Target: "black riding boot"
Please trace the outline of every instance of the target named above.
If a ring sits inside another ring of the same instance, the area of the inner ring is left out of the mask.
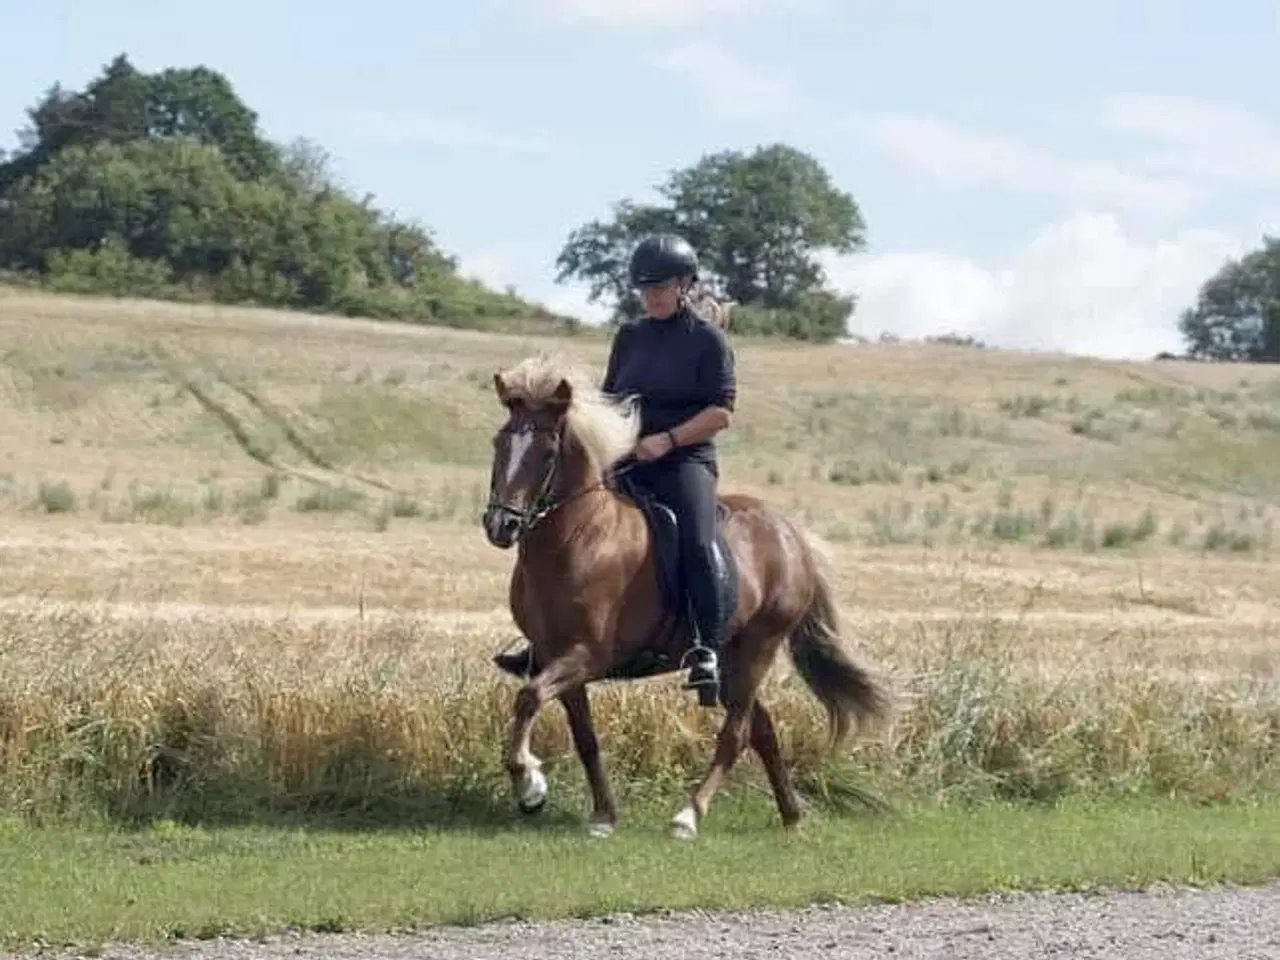
[[[723,640],[722,631],[728,618],[721,608],[714,557],[711,550],[703,551],[690,547],[686,578],[694,629],[693,645],[684,659],[690,668],[684,689],[698,690],[700,705],[713,707],[718,702],[720,685],[720,669],[719,656]]]

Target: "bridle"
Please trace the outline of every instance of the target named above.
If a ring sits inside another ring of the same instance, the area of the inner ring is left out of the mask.
[[[512,436],[524,434],[553,436],[553,445],[547,452],[548,467],[538,486],[536,495],[528,508],[518,509],[498,500],[496,496],[496,462],[491,473],[490,491],[486,514],[497,514],[515,519],[518,525],[518,535],[522,535],[541,523],[558,506],[552,499],[552,490],[557,474],[560,457],[562,438],[562,428],[543,426],[530,422],[517,426],[508,423],[499,428],[498,433]]]
[[[586,494],[605,487],[609,478],[625,473],[636,465],[632,463],[614,467],[605,477],[560,500],[554,498],[554,487],[563,450],[563,423],[550,427],[529,422],[518,426],[507,424],[497,430],[499,434],[516,435],[520,434],[551,435],[554,441],[545,458],[549,464],[528,509],[518,509],[496,499],[496,463],[491,474],[490,492],[486,512],[513,518],[517,524],[517,539],[534,529],[552,514]]]

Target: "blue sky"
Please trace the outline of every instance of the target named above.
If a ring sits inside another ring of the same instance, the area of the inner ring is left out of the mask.
[[[470,273],[583,316],[599,315],[578,290],[554,284],[554,258],[570,230],[625,197],[644,198],[668,173],[710,151],[784,141],[814,154],[859,203],[868,222],[869,251],[828,263],[832,281],[862,297],[850,329],[866,335],[968,331],[996,344],[1138,358],[1179,346],[1175,316],[1224,258],[1254,248],[1265,230],[1280,231],[1280,8],[1274,0],[1211,4],[1160,0],[1053,3],[903,1],[896,9],[859,0],[501,0],[343,3],[224,0],[217,4],[8,0],[3,17],[8,42],[0,67],[0,142],[11,147],[28,107],[54,80],[78,88],[122,50],[142,69],[202,63],[226,72],[274,140],[307,135],[329,149],[346,184],[429,226]]]

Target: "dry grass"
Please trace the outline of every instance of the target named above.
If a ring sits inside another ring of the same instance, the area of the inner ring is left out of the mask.
[[[498,421],[491,372],[548,346],[598,368],[606,342],[589,336],[558,342],[218,308],[0,294],[0,806],[42,815],[96,808],[124,815],[452,804],[495,789],[511,691],[486,660],[515,636],[504,601],[511,556],[487,547],[476,523],[487,474],[488,435]],[[1280,371],[1242,366],[1115,364],[934,345],[809,346],[740,344],[742,407],[724,447],[725,487],[759,493],[805,519],[833,542],[851,638],[901,696],[899,718],[883,738],[855,748],[868,784],[926,795],[1049,797],[1080,790],[1185,792],[1208,799],[1276,788],[1280,745],[1280,575],[1271,558],[1280,447]],[[602,688],[594,697],[612,774],[639,787],[686,776],[705,762],[715,715],[700,711],[668,681]],[[788,751],[815,792],[835,783],[820,756],[823,714],[782,667],[769,685]],[[538,722],[538,750],[575,768],[560,713],[551,710]]]

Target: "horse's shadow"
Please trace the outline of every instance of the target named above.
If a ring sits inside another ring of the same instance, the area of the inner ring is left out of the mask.
[[[143,829],[163,820],[194,827],[217,828],[255,827],[365,833],[437,830],[487,834],[533,829],[539,832],[565,832],[580,828],[583,816],[581,797],[571,789],[563,789],[557,803],[550,800],[536,815],[520,813],[504,784],[479,779],[467,782],[434,782],[407,778],[381,788],[345,792],[322,786],[288,791],[276,790],[251,777],[229,776],[197,784],[177,782],[155,790],[119,790],[101,795],[98,805],[116,825],[125,829]]]
[[[344,833],[387,833],[429,830],[491,836],[516,832],[546,835],[581,833],[589,805],[584,780],[556,763],[547,763],[547,772],[557,780],[545,806],[533,815],[518,810],[505,779],[494,775],[476,775],[449,781],[423,780],[405,776],[375,787],[343,791],[323,784],[286,792],[245,774],[201,778],[200,782],[178,780],[158,788],[118,790],[99,795],[98,806],[120,829],[146,829],[163,820],[193,827],[302,829]],[[846,817],[889,813],[889,807],[857,788],[803,782],[797,785],[811,812]],[[672,784],[632,784],[619,798],[646,815],[683,797]],[[739,774],[727,789],[750,805],[759,805],[766,821],[773,816],[765,785]]]

